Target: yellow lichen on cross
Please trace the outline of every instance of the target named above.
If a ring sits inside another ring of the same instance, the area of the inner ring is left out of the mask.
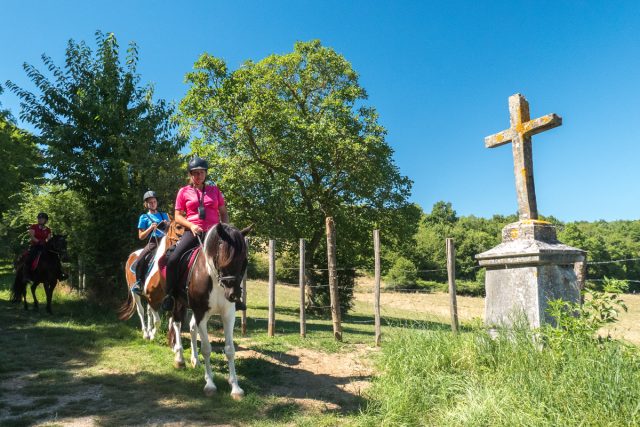
[[[514,162],[514,170],[518,200],[518,207],[520,220],[536,220],[538,216],[533,175],[531,136],[561,125],[562,121],[561,117],[553,113],[533,120],[530,119],[529,106],[528,102],[522,94],[516,94],[509,97],[510,123],[510,128],[485,138],[485,147],[494,148],[511,142],[512,146]]]

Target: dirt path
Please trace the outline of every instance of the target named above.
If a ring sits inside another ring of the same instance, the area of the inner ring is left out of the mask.
[[[369,346],[360,345],[352,347],[351,352],[327,353],[309,349],[299,348],[293,349],[285,353],[277,353],[267,354],[249,349],[241,350],[236,353],[237,358],[251,358],[264,359],[278,367],[279,381],[268,389],[268,393],[306,407],[334,411],[346,411],[356,409],[362,400],[362,393],[370,384],[372,370],[370,354],[377,350]]]

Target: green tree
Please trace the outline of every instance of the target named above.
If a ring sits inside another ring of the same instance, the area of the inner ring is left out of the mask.
[[[152,187],[169,201],[180,181],[176,172],[181,162],[179,151],[186,141],[177,136],[171,121],[172,107],[162,100],[154,101],[152,86],[142,84],[136,69],[138,61],[138,48],[135,43],[129,43],[124,65],[115,35],[96,32],[96,52],[84,42],[68,41],[64,65],[60,68],[48,55],[41,56],[49,75],[28,64],[23,67],[39,92],[32,93],[8,81],[7,86],[21,98],[21,118],[34,125],[39,132],[37,140],[44,148],[44,161],[52,182],[76,193],[89,214],[90,240],[86,247],[86,260],[93,268],[88,277],[89,284],[108,283],[122,276],[121,266],[127,254],[133,248],[137,216],[141,209],[141,196],[145,190]]]
[[[367,95],[350,63],[341,55],[317,41],[295,43],[293,52],[281,55],[272,55],[258,62],[247,61],[238,70],[230,71],[222,59],[204,53],[194,64],[195,71],[187,74],[186,79],[191,86],[180,105],[182,127],[194,136],[192,147],[196,152],[207,155],[213,164],[212,173],[229,199],[235,222],[256,222],[258,234],[288,238],[307,237],[307,260],[310,265],[327,265],[323,246],[325,217],[333,216],[337,224],[338,263],[356,265],[371,261],[372,242],[371,229],[378,225],[386,242],[398,241],[400,235],[409,238],[414,234],[419,210],[407,202],[412,182],[400,173],[392,158],[393,151],[386,141],[386,131],[378,122],[378,116],[374,108],[364,105]],[[314,294],[311,301],[319,302]]]
[[[0,159],[2,159],[3,173],[0,182],[0,235],[4,242],[10,242],[15,240],[16,236],[10,233],[8,223],[11,216],[6,214],[11,205],[10,197],[21,190],[22,183],[27,182],[37,183],[42,177],[44,171],[39,166],[41,162],[41,156],[36,144],[35,138],[29,133],[19,128],[8,110],[2,109],[0,103]],[[0,248],[0,256],[4,257],[13,255],[8,251],[13,246],[9,244],[3,244]],[[0,85],[0,95],[4,91]]]

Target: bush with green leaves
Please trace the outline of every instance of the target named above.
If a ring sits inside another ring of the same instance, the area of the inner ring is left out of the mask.
[[[417,287],[417,280],[418,280],[416,267],[412,261],[399,255],[384,278],[385,288],[390,290],[397,289],[412,289]]]

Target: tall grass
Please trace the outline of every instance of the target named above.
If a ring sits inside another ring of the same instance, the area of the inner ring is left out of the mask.
[[[542,345],[540,335],[522,326],[493,340],[482,329],[457,335],[442,331],[402,330],[387,339],[378,363],[380,373],[368,393],[370,402],[361,420],[364,425],[463,425],[467,426],[596,425],[637,425],[640,421],[640,355],[637,348],[612,340],[597,340],[587,337],[556,341]]]

